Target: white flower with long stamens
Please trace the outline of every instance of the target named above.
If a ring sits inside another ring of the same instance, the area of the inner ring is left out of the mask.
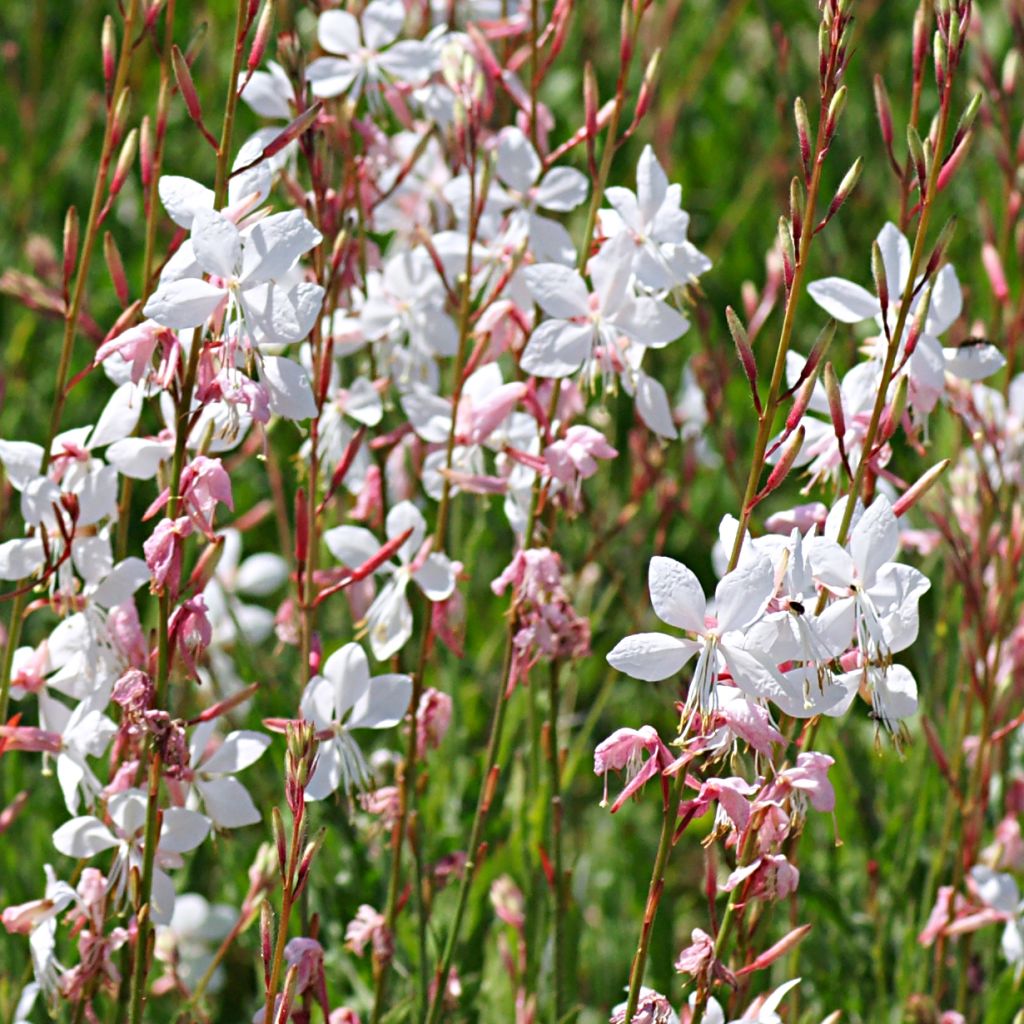
[[[412,502],[404,501],[389,510],[385,525],[387,540],[395,540],[407,531],[412,531],[397,551],[398,565],[389,559],[376,569],[377,574],[388,577],[365,615],[371,649],[377,661],[384,661],[399,651],[412,635],[413,625],[412,611],[406,593],[410,581],[414,581],[431,602],[446,600],[454,592],[456,571],[450,559],[441,552],[424,552],[423,547],[427,523]],[[344,565],[355,569],[375,556],[381,545],[370,531],[362,527],[341,526],[325,532],[324,541],[331,552]]]
[[[681,336],[688,329],[688,320],[666,303],[651,297],[636,297],[632,287],[632,241],[623,234],[606,243],[589,262],[587,270],[594,287],[592,291],[577,271],[556,263],[536,264],[525,269],[524,275],[534,299],[551,319],[544,320],[533,330],[519,365],[527,372],[542,377],[566,377],[582,368],[585,379],[591,380],[617,369],[620,337],[646,347],[661,347]]]
[[[401,721],[408,707],[413,683],[408,675],[386,674],[371,678],[367,658],[359,644],[351,642],[332,654],[323,665],[323,673],[311,679],[302,696],[301,707],[303,717],[312,723],[318,732],[320,743],[315,769],[306,787],[306,797],[311,800],[322,800],[340,787],[347,791],[353,788],[366,789],[370,781],[369,767],[351,732],[357,729],[381,729],[393,727]]]
[[[667,291],[685,284],[710,269],[711,261],[686,239],[690,216],[681,208],[681,187],[677,184],[670,184],[650,145],[646,145],[642,153],[637,168],[637,192],[614,185],[606,189],[605,196],[614,209],[599,212],[601,230],[609,238],[623,235],[630,239],[634,248],[632,265],[637,278],[643,285],[656,291]]]
[[[745,648],[745,632],[762,617],[776,587],[772,562],[760,555],[746,560],[721,580],[716,590],[716,618],[707,618],[704,590],[691,570],[674,559],[658,556],[651,559],[648,580],[654,611],[663,622],[694,635],[695,639],[681,638],[662,633],[639,633],[621,640],[606,658],[613,667],[639,680],[660,681],[678,673],[696,654],[698,658],[686,703],[686,712],[698,711],[705,716],[715,710],[716,685],[722,672],[727,670],[738,687],[750,697],[771,697],[780,685],[767,652],[753,652]]]
[[[90,858],[106,850],[117,849],[116,859],[109,875],[109,884],[119,898],[124,895],[131,870],[143,871],[144,836],[147,813],[147,794],[139,789],[129,789],[111,796],[107,806],[112,828],[95,816],[82,816],[71,819],[54,832],[53,843],[59,852],[77,859]],[[156,924],[167,924],[171,920],[175,899],[174,883],[163,868],[181,865],[180,855],[200,845],[209,833],[210,820],[197,812],[183,808],[172,807],[163,811],[161,828],[155,853],[150,914]]]
[[[980,380],[999,370],[1006,361],[995,347],[987,343],[960,348],[943,348],[937,337],[949,329],[960,315],[963,303],[961,288],[954,268],[947,263],[936,274],[933,281],[930,304],[926,312],[923,330],[906,364],[909,406],[922,414],[929,413],[945,390],[945,374],[971,381]],[[887,223],[876,238],[882,258],[889,301],[885,310],[878,298],[856,283],[835,276],[811,282],[807,292],[827,312],[842,323],[855,324],[873,318],[883,333],[870,348],[873,359],[882,362],[887,344],[885,332],[895,330],[900,305],[911,283],[909,279],[911,252],[908,240],[892,223]],[[899,339],[902,363],[913,317],[926,291],[920,278],[913,283],[910,313],[905,319],[903,336]]]

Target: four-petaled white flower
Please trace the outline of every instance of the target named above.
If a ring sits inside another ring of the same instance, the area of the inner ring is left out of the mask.
[[[455,590],[456,568],[446,554],[424,550],[426,523],[422,514],[410,501],[403,501],[389,511],[385,525],[387,540],[395,540],[407,531],[412,531],[397,551],[398,564],[388,559],[375,571],[387,579],[365,615],[371,649],[377,660],[384,661],[399,651],[413,634],[413,616],[406,592],[410,581],[414,581],[431,602],[446,600]],[[325,532],[324,541],[331,552],[344,565],[354,568],[367,562],[379,551],[381,545],[370,531],[362,527],[341,526]]]
[[[233,731],[208,756],[206,752],[215,727],[215,722],[209,721],[196,726],[191,737],[189,770],[193,787],[189,801],[197,804],[201,800],[207,814],[217,827],[227,829],[258,823],[262,817],[245,787],[233,776],[259,759],[270,744],[270,738],[252,730]]]
[[[411,677],[400,674],[386,674],[371,678],[367,657],[358,643],[349,643],[332,654],[323,665],[323,673],[310,680],[301,699],[302,716],[318,730],[320,745],[313,774],[306,787],[306,797],[311,800],[322,800],[340,787],[348,791],[354,788],[365,789],[371,780],[369,767],[351,732],[357,729],[384,729],[399,724],[408,708],[412,690]]]

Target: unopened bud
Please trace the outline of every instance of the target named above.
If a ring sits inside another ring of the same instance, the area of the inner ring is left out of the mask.
[[[1006,277],[998,250],[990,241],[983,244],[981,254],[982,262],[990,283],[994,297],[1001,304],[1005,304],[1009,297],[1009,290]]]
[[[152,184],[155,170],[155,153],[153,143],[152,127],[149,115],[145,115],[141,123],[139,139],[139,153],[141,181],[144,189],[148,190]]]
[[[247,67],[250,72],[254,71],[261,63],[268,43],[273,23],[274,7],[274,0],[266,0],[254,35],[247,62]]]
[[[63,282],[65,293],[69,290],[71,278],[76,265],[79,241],[79,219],[76,207],[70,206],[66,212],[63,236],[63,257],[62,266]]]
[[[905,412],[907,399],[909,378],[907,374],[903,373],[897,378],[892,399],[884,415],[880,430],[880,440],[887,440],[893,436]]]
[[[949,246],[955,233],[957,225],[957,218],[953,215],[946,223],[941,230],[924,272],[926,277],[931,276],[944,260]]]
[[[172,49],[172,63],[175,76],[178,86],[190,118],[197,124],[202,125],[202,113],[200,100],[193,81],[188,63],[178,46],[174,45]]]
[[[889,290],[885,266],[880,246],[877,240],[872,243],[871,254],[871,269],[876,292],[882,311],[883,321],[886,325],[886,333],[888,333],[887,320],[888,322]]]
[[[842,114],[846,104],[847,96],[847,88],[844,84],[836,92],[829,106],[826,118],[825,136],[827,140],[831,140],[837,127],[838,121]]]
[[[130,301],[129,286],[122,259],[112,234],[108,230],[104,235],[103,243],[105,259],[117,297],[122,306],[127,306]]]
[[[841,440],[845,437],[846,431],[845,417],[840,384],[832,363],[828,362],[824,368],[823,381],[829,408],[830,416],[836,436]]]
[[[950,459],[945,458],[926,472],[912,485],[907,489],[893,505],[893,512],[897,517],[901,517],[920,501],[923,497],[947,470],[950,464]]]
[[[116,99],[111,116],[111,147],[118,145],[123,137],[129,111],[130,97],[130,88],[126,85],[121,91]]]
[[[133,128],[128,134],[121,148],[112,178],[109,190],[109,198],[114,198],[121,190],[127,178],[136,155],[138,143],[138,130]]]
[[[783,260],[785,279],[787,289],[792,285],[795,263],[795,253],[790,222],[784,217],[780,217],[778,224],[778,240]]]
[[[748,512],[767,497],[785,481],[803,447],[805,436],[805,428],[801,425],[796,431],[790,440],[781,458],[770,474],[765,486],[752,500],[747,508]]]
[[[109,105],[114,80],[116,60],[116,38],[112,16],[108,15],[104,19],[101,34],[101,46],[103,75],[107,100]]]
[[[875,75],[874,82],[874,95],[877,115],[883,140],[887,149],[891,153],[894,141],[893,121],[891,107],[884,81],[881,75]]]
[[[858,183],[863,167],[863,161],[862,157],[857,157],[854,163],[849,169],[840,184],[830,204],[826,214],[818,226],[818,230],[825,226],[839,210]]]
[[[282,882],[286,881],[287,867],[287,844],[283,820],[279,808],[275,806],[272,810],[272,827],[277,855],[278,871]]]
[[[757,386],[758,373],[754,354],[745,328],[732,307],[726,307],[726,313],[727,323],[737,351],[743,369],[748,381],[755,403],[760,413],[760,402]]]
[[[812,149],[810,124],[805,104],[799,96],[794,103],[794,116],[797,132],[801,159],[805,174],[805,181],[811,177],[811,165]]]
[[[912,160],[922,197],[925,191],[928,173],[927,162],[923,145],[919,134],[912,124],[907,125],[907,139],[909,152]]]
[[[795,177],[791,179],[790,192],[790,217],[793,228],[793,235],[797,258],[801,254],[799,249],[803,226],[803,212],[805,201],[804,190],[799,178]]]
[[[941,31],[936,31],[933,38],[935,78],[940,93],[944,90],[949,64],[949,56],[945,39]]]

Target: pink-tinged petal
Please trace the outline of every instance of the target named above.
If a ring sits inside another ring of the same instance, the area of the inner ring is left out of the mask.
[[[205,272],[225,279],[232,278],[238,273],[242,248],[241,237],[237,227],[225,215],[213,210],[201,209],[196,211],[192,227],[192,238],[193,250],[200,265]]]
[[[694,573],[685,565],[671,558],[656,555],[650,561],[648,575],[648,586],[654,611],[661,620],[672,626],[702,635],[705,630],[706,603],[703,588]]]
[[[720,631],[742,630],[749,626],[761,616],[774,593],[776,585],[774,572],[771,562],[763,555],[744,562],[722,579],[716,588],[715,613]]]
[[[524,277],[534,299],[548,316],[561,320],[589,315],[589,292],[578,272],[561,264],[534,264],[524,269]]]
[[[53,835],[53,842],[57,850],[68,856],[76,858],[88,858],[118,845],[118,841],[98,818],[91,816],[83,816],[72,819],[59,827]]]
[[[161,285],[149,300],[143,310],[146,316],[167,327],[175,329],[184,329],[197,327],[214,314],[227,298],[227,291],[197,278],[184,278]]]
[[[840,322],[853,324],[871,319],[881,312],[877,298],[857,284],[838,277],[831,277],[813,282],[808,287],[808,293],[826,312]]]
[[[408,709],[412,688],[411,678],[407,675],[395,674],[387,674],[372,678],[368,688],[353,709],[347,724],[350,729],[364,728],[379,729],[392,727],[400,722]]]
[[[158,847],[161,852],[178,853],[188,852],[201,844],[210,832],[210,820],[200,813],[184,808],[173,807],[163,811],[163,824],[158,843]]]
[[[217,827],[229,829],[242,827],[260,822],[262,817],[246,788],[235,779],[226,777],[207,780],[197,780],[196,787],[202,796],[204,806],[207,813]]]
[[[678,673],[699,649],[701,645],[695,641],[680,639],[659,633],[643,633],[626,637],[608,654],[607,660],[611,666],[633,678],[649,681],[660,681]]]
[[[532,333],[520,361],[521,369],[535,376],[556,378],[566,376],[578,370],[590,354],[594,335],[593,325],[586,323],[571,323],[565,320],[555,319],[542,322]]]
[[[610,813],[615,813],[627,800],[641,789],[649,781],[661,772],[662,766],[656,754],[651,754],[637,773],[625,786],[618,797],[611,806]]]
[[[877,571],[886,562],[891,560],[897,549],[899,541],[899,527],[889,499],[879,494],[861,517],[851,534],[850,545],[851,555],[858,570],[862,587],[869,588],[874,584]]]

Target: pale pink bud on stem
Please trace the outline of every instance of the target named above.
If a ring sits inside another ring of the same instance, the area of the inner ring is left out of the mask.
[[[811,130],[806,107],[802,99],[798,97],[794,104],[794,114],[801,160],[803,166],[805,183],[811,180],[811,161],[812,153]]]
[[[926,190],[928,174],[928,166],[923,144],[916,128],[912,125],[907,125],[907,139],[909,154],[914,167],[920,192],[923,196]]]
[[[102,27],[101,41],[102,65],[106,100],[108,108],[111,100],[117,55],[117,49],[113,18],[108,14],[104,19]]]
[[[950,459],[946,458],[942,460],[926,472],[912,485],[907,489],[893,505],[893,512],[897,517],[901,517],[914,507],[941,477],[950,466]]]
[[[815,228],[815,233],[822,230],[839,210],[858,183],[863,167],[863,159],[859,156],[843,178],[831,202],[825,215]]]
[[[79,219],[76,207],[70,206],[67,211],[64,224],[63,243],[62,278],[65,306],[68,302],[71,281],[77,261],[79,241]]]
[[[758,373],[755,357],[745,328],[732,307],[726,307],[726,313],[727,323],[737,351],[738,356],[748,381],[755,408],[760,417],[762,411],[762,407],[757,387]]]
[[[982,247],[981,259],[996,301],[1001,304],[1006,304],[1009,298],[1009,290],[1001,259],[997,248],[990,242],[985,242]]]
[[[0,835],[3,835],[11,826],[20,814],[28,802],[29,794],[27,790],[23,790],[17,794],[13,800],[0,813]]]
[[[127,306],[130,301],[129,286],[122,258],[112,234],[108,230],[103,236],[104,254],[108,269],[118,300],[122,306]]]
[[[155,169],[155,154],[152,124],[148,114],[143,117],[140,128],[139,143],[140,174],[143,188],[147,193],[147,204],[149,200],[148,193],[152,185]]]
[[[812,924],[806,924],[793,929],[767,950],[757,956],[753,961],[736,972],[737,976],[742,976],[757,970],[764,969],[794,949],[812,929]]]
[[[250,75],[258,68],[263,59],[272,29],[274,13],[274,0],[266,0],[254,35],[246,65]]]
[[[750,502],[747,511],[751,510],[781,485],[788,475],[794,464],[803,446],[805,435],[805,428],[801,425],[796,431],[779,462],[773,469],[764,487]]]

